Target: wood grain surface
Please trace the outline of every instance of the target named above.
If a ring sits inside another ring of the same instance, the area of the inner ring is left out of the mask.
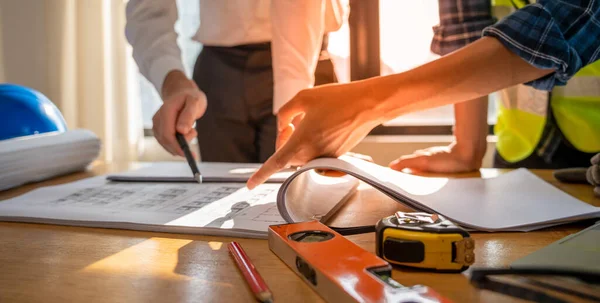
[[[230,241],[239,241],[273,292],[276,302],[322,302],[321,298],[313,291],[269,250],[267,240],[245,239],[60,226],[38,224],[0,223],[0,302],[253,302],[253,297],[227,251],[226,244]],[[591,225],[593,220],[527,233],[472,233],[476,243],[476,266],[506,266],[513,261],[568,235]],[[467,274],[439,274],[402,269],[394,269],[393,278],[405,285],[423,284],[429,286],[455,302],[499,302],[518,301],[510,297],[474,288],[469,282]],[[334,226],[352,223],[373,223],[383,216],[388,215],[399,209],[399,205],[366,186],[362,187],[331,222]],[[87,177],[134,168],[137,164],[105,165],[96,162],[89,171],[0,192],[0,201],[42,186],[65,183]],[[590,186],[562,184],[553,179],[550,171],[533,171],[538,175],[568,193],[593,205],[600,206],[600,199],[594,197]],[[373,233],[348,237],[367,251],[375,252]],[[480,173],[459,175],[452,177],[494,176],[504,171],[483,168]],[[359,210],[360,217],[343,214]]]

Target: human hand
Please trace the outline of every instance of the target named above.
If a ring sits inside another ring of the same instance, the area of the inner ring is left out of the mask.
[[[295,116],[292,120],[288,125],[282,125],[282,123],[280,123],[278,118],[278,134],[276,140],[276,150],[279,150],[289,139],[296,128],[300,123],[302,120],[304,115],[302,114],[298,114],[300,115]]]
[[[371,129],[383,122],[381,117],[376,113],[374,101],[370,96],[371,92],[366,86],[355,83],[353,85],[341,84],[327,85],[301,91],[294,98],[281,108],[278,115],[279,129],[278,149],[249,180],[247,185],[251,189],[264,182],[268,177],[289,165],[302,165],[315,158],[323,156],[337,157],[347,152],[364,138]]]
[[[591,162],[592,166],[588,168],[587,173],[587,179],[589,183],[595,187],[594,192],[597,197],[600,197],[600,153],[597,153],[591,160]]]
[[[163,104],[155,114],[152,119],[153,123],[153,132],[156,139],[167,151],[173,155],[185,156],[177,141],[175,136],[176,132],[182,133],[188,142],[198,135],[193,126],[196,120],[200,118],[205,113],[207,105],[206,95],[201,91],[193,81],[189,79],[180,71],[174,70],[167,75],[163,84],[161,95],[163,100]]]
[[[486,150],[478,151],[472,147],[468,146],[464,146],[453,142],[450,146],[438,146],[416,151],[412,154],[403,156],[395,160],[389,164],[390,168],[400,171],[405,168],[408,168],[415,171],[425,172],[446,173],[456,173],[473,171],[479,169],[482,164],[482,160]]]
[[[276,142],[276,150],[278,150],[287,142],[297,126],[302,119],[303,115],[297,115],[292,121],[289,125],[284,127],[278,134]],[[316,169],[315,171],[319,174],[330,177],[341,177],[347,175],[343,172],[334,170],[324,169]],[[357,158],[365,161],[374,162],[371,156],[366,155],[352,152],[348,152],[344,155]]]

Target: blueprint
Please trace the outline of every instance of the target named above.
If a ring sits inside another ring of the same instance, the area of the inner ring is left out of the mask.
[[[221,235],[235,235],[257,237],[265,237],[269,225],[285,223],[279,214],[275,201],[280,184],[264,184],[251,191],[247,189],[243,183],[157,183],[111,182],[102,177],[95,177],[72,183],[41,188],[21,196],[0,203],[0,220],[9,221],[48,223],[58,223],[69,221],[69,225],[122,228],[172,232],[188,232]]]

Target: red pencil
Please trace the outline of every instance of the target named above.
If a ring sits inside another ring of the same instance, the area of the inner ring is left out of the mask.
[[[272,302],[272,294],[264,281],[244,251],[239,243],[235,242],[228,243],[228,248],[242,274],[249,285],[256,298],[261,302],[265,303]]]

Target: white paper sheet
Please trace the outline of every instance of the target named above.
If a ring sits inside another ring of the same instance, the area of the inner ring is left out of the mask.
[[[96,135],[87,130],[70,130],[65,132],[55,132],[29,136],[0,141],[0,190],[11,188],[30,182],[34,182],[69,173],[84,170],[100,153],[100,141]]]
[[[353,175],[385,193],[394,199],[416,209],[428,212],[438,213],[466,227],[484,231],[528,231],[549,226],[583,219],[600,217],[600,208],[578,200],[544,181],[525,169],[519,169],[490,179],[474,178],[458,179],[421,177],[402,173],[351,157],[342,157],[338,159],[326,158],[313,160],[284,183],[278,197],[279,209],[284,211],[289,203],[286,192],[289,185],[295,176],[313,168],[332,169],[343,171]],[[288,219],[289,215],[282,211],[282,217]]]
[[[418,210],[438,213],[468,228],[486,231],[527,231],[582,219],[600,217],[600,209],[576,199],[542,180],[527,170],[521,169],[488,179],[474,178],[465,179],[429,178],[405,174],[351,157],[337,159],[325,158],[312,161],[281,184],[264,184],[252,191],[247,190],[244,183],[165,183],[109,182],[102,176],[63,185],[41,188],[16,198],[0,203],[0,220],[143,230],[248,237],[265,237],[269,225],[328,217],[349,198],[357,184],[356,179],[324,177],[309,171],[313,168],[340,170],[357,177],[398,201]]]
[[[280,184],[268,183],[249,191],[243,182],[259,165],[226,163],[203,163],[204,174],[212,178],[213,183],[157,182],[161,180],[185,180],[184,174],[189,175],[187,163],[183,162],[155,163],[139,170],[120,174],[125,180],[132,181],[146,180],[154,182],[115,182],[107,180],[105,175],[62,185],[40,188],[21,196],[0,203],[0,221],[10,221],[84,226],[212,235],[266,238],[269,225],[285,223],[277,208],[276,199]],[[305,220],[321,219],[325,220],[331,215],[330,211],[340,207],[351,195],[358,184],[356,179],[325,177],[312,172],[297,179],[300,185],[295,192],[297,199],[289,205],[296,208],[290,212],[302,215]],[[292,172],[281,172],[279,178]],[[231,182],[214,182],[223,179]]]
[[[119,181],[132,181],[173,182],[195,182],[188,164],[182,160],[177,162],[162,162],[144,163],[142,168],[126,172],[108,175],[108,180]],[[198,167],[203,177],[203,182],[246,182],[253,173],[262,165],[258,163],[230,163],[200,162]],[[269,178],[268,183],[281,183],[291,175],[295,170],[288,169],[275,174]]]
[[[68,184],[37,189],[24,195],[0,203],[0,220],[10,221],[47,223],[170,232],[249,237],[266,237],[268,225],[284,223],[276,207],[275,199],[279,184],[264,184],[250,192],[242,183],[189,184],[183,183],[127,183],[106,182],[104,175]]]

